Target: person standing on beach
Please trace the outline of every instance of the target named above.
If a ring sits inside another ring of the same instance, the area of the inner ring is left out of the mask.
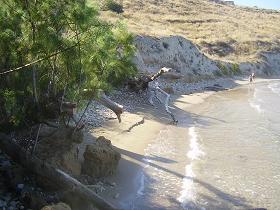
[[[253,78],[251,73],[249,77],[249,82],[252,83],[253,82]]]
[[[249,81],[250,83],[254,81],[255,77],[255,73],[253,72],[252,72],[249,77]]]
[[[253,71],[252,75],[252,79],[255,80],[255,73]]]

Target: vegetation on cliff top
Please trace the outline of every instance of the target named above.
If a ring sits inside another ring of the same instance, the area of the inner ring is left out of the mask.
[[[121,19],[127,22],[129,30],[135,34],[157,36],[180,35],[192,41],[200,47],[202,51],[215,58],[234,61],[234,62],[251,61],[255,61],[259,52],[275,50],[280,48],[280,12],[275,11],[224,5],[212,3],[207,0],[144,0],[146,1],[138,0],[123,0],[124,13],[118,14],[106,10],[102,14],[103,19],[113,21]],[[96,0],[87,0],[91,2]]]

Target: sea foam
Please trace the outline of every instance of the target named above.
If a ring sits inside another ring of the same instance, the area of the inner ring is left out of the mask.
[[[272,92],[280,96],[280,88],[279,83],[275,83],[273,84],[269,84],[268,87]]]
[[[255,103],[251,100],[249,100],[249,102],[250,106],[254,109],[259,113],[263,113],[265,111],[263,110],[262,110],[260,105]]]
[[[181,206],[185,207],[190,205],[195,202],[195,194],[194,183],[193,179],[195,178],[195,174],[193,170],[193,165],[194,160],[199,160],[200,157],[205,154],[201,150],[199,146],[198,140],[198,136],[195,127],[190,127],[189,129],[190,143],[190,149],[187,154],[187,156],[190,160],[191,162],[185,168],[185,177],[183,180],[182,190],[180,193],[180,197],[176,199],[183,204]]]
[[[254,90],[254,94],[253,98],[248,100],[250,106],[254,109],[259,113],[263,113],[264,111],[261,107],[261,105],[259,103],[263,101],[262,100],[262,99],[258,97],[257,92],[259,91],[256,89]],[[258,103],[256,102],[260,102]]]

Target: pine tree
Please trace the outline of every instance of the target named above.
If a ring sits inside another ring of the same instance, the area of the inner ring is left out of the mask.
[[[96,94],[99,89],[107,91],[121,84],[126,78],[135,74],[136,70],[132,62],[135,49],[133,45],[133,37],[122,24],[111,25],[102,21],[98,17],[98,12],[96,8],[87,6],[84,1],[64,0],[2,0],[4,5],[0,7],[0,73],[42,58],[46,58],[39,62],[11,73],[0,75],[0,125],[19,125],[35,123],[43,117],[57,117],[58,112],[58,101],[62,95],[69,100],[77,100],[81,98],[83,89],[87,89]]]

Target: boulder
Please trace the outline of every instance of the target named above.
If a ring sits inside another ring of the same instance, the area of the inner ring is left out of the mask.
[[[120,153],[115,150],[112,145],[110,140],[109,140],[102,136],[101,135],[98,139],[97,137],[95,144],[91,145],[87,145],[86,149],[84,153],[84,161],[82,165],[82,173],[96,178],[101,177],[108,176],[114,174],[117,168],[118,163],[121,157]]]
[[[79,159],[79,145],[83,140],[83,131],[77,131],[72,135],[74,128],[70,127],[66,128],[52,129],[53,128],[42,129],[41,136],[45,136],[38,144],[36,150],[36,156],[43,160],[47,161],[48,163],[57,168],[59,168],[74,176],[79,176],[81,173],[81,162]]]
[[[169,86],[166,87],[162,89],[164,90],[164,91],[169,94],[174,94],[174,90],[173,87]]]
[[[32,191],[32,192],[26,194],[26,195],[25,199],[30,201],[29,205],[27,205],[31,207],[31,209],[40,209],[44,206],[47,205],[47,202],[45,198],[44,194],[36,191]],[[27,198],[28,197],[30,198]]]
[[[70,206],[64,203],[60,202],[61,203],[58,203],[54,205],[49,205],[42,208],[41,210],[71,210]]]

